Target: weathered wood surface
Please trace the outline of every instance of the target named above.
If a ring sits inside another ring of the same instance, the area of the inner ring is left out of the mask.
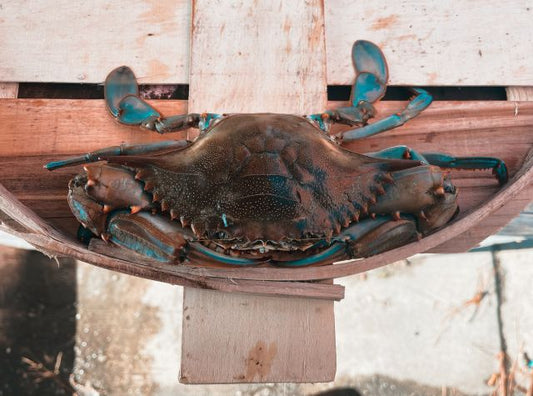
[[[525,199],[525,200],[530,202],[519,215],[512,220],[504,228],[500,230],[499,234],[520,237],[529,237],[533,236],[533,185],[532,185],[521,194]],[[522,87],[519,86],[515,87],[507,87],[506,90],[508,101],[533,101],[533,87]]]
[[[47,82],[72,82],[77,83],[102,82],[109,71],[123,64],[131,65],[142,82],[159,83],[187,82],[190,32],[190,2],[186,0],[142,0],[111,2],[97,0],[88,2],[59,0],[42,2],[38,0],[24,1],[8,0],[3,2],[0,11],[0,35],[2,42],[0,49],[0,80],[16,82],[34,81]]]
[[[369,39],[382,46],[390,66],[392,85],[530,85],[533,65],[529,58],[533,42],[531,23],[533,16],[532,0],[447,2],[411,0],[372,2],[340,0],[329,0],[325,2],[328,84],[350,84],[354,80],[349,48],[356,39]],[[108,3],[101,0],[89,2],[56,0],[46,2],[9,0],[3,2],[0,11],[0,35],[3,39],[0,49],[0,81],[21,81],[102,82],[110,69],[126,63],[133,67],[144,83],[188,83],[188,71],[191,7],[189,1],[153,0]],[[219,32],[218,41],[238,42],[227,30]],[[209,12],[224,13],[217,3]],[[259,46],[254,53],[262,57],[266,52]]]
[[[354,39],[363,38],[377,43],[383,50],[390,68],[390,83],[396,85],[496,85],[503,86],[532,84],[533,66],[529,52],[533,44],[533,30],[530,23],[533,18],[533,4],[532,0],[486,1],[467,0],[459,2],[409,0],[373,2],[341,0],[326,1],[326,30],[328,61],[328,84],[348,84],[353,81],[351,61],[347,56]]]
[[[102,100],[48,100],[32,99],[18,100],[4,99],[0,108],[0,122],[4,127],[0,137],[0,181],[21,200],[41,216],[72,235],[77,226],[71,215],[65,200],[67,182],[81,167],[67,168],[52,172],[44,170],[41,166],[48,161],[124,142],[136,143],[174,138],[183,138],[187,132],[182,132],[163,136],[116,123],[107,113]],[[459,155],[489,155],[501,157],[506,161],[512,174],[521,166],[525,152],[533,143],[533,102],[435,102],[421,115],[400,128],[374,137],[350,144],[348,148],[362,152],[374,151],[394,145],[405,144],[422,151],[443,151]],[[495,232],[515,216],[531,200],[531,194],[525,191],[522,195],[491,216],[487,222],[450,243],[439,248],[441,252],[463,251],[474,246],[485,237]],[[475,207],[492,195],[499,188],[489,172],[462,172],[453,172],[452,176],[461,189],[459,199],[462,212]],[[166,115],[187,112],[187,102],[174,100],[160,100],[151,102]],[[397,111],[406,103],[394,102],[382,102],[378,104],[379,118]],[[321,105],[315,102],[309,110],[320,111]],[[335,107],[343,104],[338,102],[330,102],[327,107]]]
[[[259,1],[226,7],[224,12],[213,12],[219,2],[212,0],[198,0],[193,2],[192,45],[189,106],[189,112],[274,112],[309,113],[316,107],[326,106],[324,18],[321,0],[314,0],[307,2]],[[184,288],[184,313],[180,381],[187,383],[270,382],[321,382],[334,380],[336,366],[334,309],[332,301],[264,297],[255,295],[243,296]],[[233,38],[230,40],[220,40],[221,35]],[[216,327],[205,325],[214,322]]]
[[[223,294],[212,291],[186,288],[184,296],[182,357],[180,381],[184,383],[249,382],[321,382],[334,380],[335,370],[335,338],[333,308],[333,303],[329,301],[312,301],[302,298],[292,298],[260,297],[252,295]]]

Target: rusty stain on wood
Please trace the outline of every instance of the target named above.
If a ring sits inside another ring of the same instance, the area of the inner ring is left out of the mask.
[[[274,341],[267,345],[264,341],[258,341],[250,351],[246,360],[246,373],[244,379],[251,382],[257,377],[262,381],[270,372],[272,363],[277,354],[277,345]]]
[[[390,15],[390,16],[379,18],[373,23],[372,24],[370,28],[373,30],[376,30],[389,29],[398,22],[398,16],[396,15]]]
[[[149,63],[149,75],[151,78],[156,77],[165,77],[169,75],[170,75],[170,71],[169,66],[157,59],[152,59]]]

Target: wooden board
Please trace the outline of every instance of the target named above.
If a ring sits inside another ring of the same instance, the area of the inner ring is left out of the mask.
[[[212,11],[218,2],[211,0],[194,1],[189,111],[240,112],[283,112],[308,113],[315,107],[326,105],[325,74],[325,50],[323,32],[323,11],[320,0],[306,2],[260,1],[227,7],[222,13]],[[180,381],[188,383],[266,382],[321,382],[334,380],[336,363],[333,302],[217,293],[209,291],[185,288],[181,374]],[[219,41],[220,34],[227,35],[231,40]]]
[[[379,3],[343,0],[328,0],[325,4],[325,14],[327,49],[328,84],[351,84],[354,78],[349,49],[355,39],[370,39],[382,46],[390,66],[392,84],[407,85],[529,85],[533,74],[533,63],[529,61],[533,40],[531,21],[533,17],[533,3],[529,0],[496,1],[426,2],[411,0],[386,0]],[[183,0],[140,0],[110,3],[100,0],[90,2],[58,0],[43,2],[36,0],[26,1],[23,6],[16,0],[3,1],[0,11],[0,35],[2,42],[0,49],[0,80],[5,81],[22,81],[102,82],[110,69],[122,64],[131,65],[144,83],[188,83],[188,68],[190,33],[190,2]],[[220,31],[217,41],[237,41],[226,31]],[[218,2],[209,12],[221,14],[228,11]],[[261,13],[275,12],[275,7],[265,7]],[[264,56],[259,47],[253,52],[258,56]],[[240,26],[248,18],[234,23]]]
[[[190,2],[186,0],[141,0],[110,2],[102,0],[82,1],[57,0],[44,2],[37,0],[24,1],[8,0],[2,2],[0,9],[0,35],[2,42],[0,49],[0,79],[4,81],[23,82],[27,81],[93,83],[103,82],[108,72],[114,68],[123,64],[131,65],[143,83],[169,83],[176,82],[187,83],[190,33]]]
[[[349,56],[352,43],[357,39],[365,39],[375,42],[383,49],[389,65],[391,85],[497,85],[501,86],[518,85],[530,85],[533,69],[530,54],[533,43],[533,30],[530,25],[533,18],[533,2],[529,0],[514,0],[503,2],[494,0],[486,1],[467,0],[459,2],[440,1],[390,0],[376,2],[341,0],[328,0],[326,4],[326,31],[328,62],[328,84],[351,84],[353,80],[353,66]]]
[[[273,382],[322,382],[334,380],[336,363],[333,301],[314,301],[302,298],[259,297],[252,295],[231,294],[199,289],[185,288],[183,312],[183,336],[180,381],[186,383],[222,383]]]

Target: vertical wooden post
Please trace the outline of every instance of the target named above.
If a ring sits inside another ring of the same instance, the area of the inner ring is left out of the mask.
[[[192,48],[189,112],[270,112],[304,114],[321,111],[326,105],[324,18],[322,0],[288,2],[262,0],[251,2],[224,2],[212,0],[193,1]],[[227,293],[185,288],[184,293],[181,381],[187,383],[276,382],[317,382],[334,380],[335,372],[335,338],[333,302],[296,298],[283,298]]]

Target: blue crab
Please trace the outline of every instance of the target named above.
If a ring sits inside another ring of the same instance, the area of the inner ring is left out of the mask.
[[[442,168],[491,169],[502,185],[507,179],[506,166],[500,159],[485,157],[455,157],[440,153],[421,153],[404,146],[393,147],[379,152],[360,154],[343,149],[342,143],[379,133],[399,126],[417,115],[431,103],[432,97],[423,89],[413,88],[414,97],[403,111],[371,124],[366,123],[375,115],[374,103],[383,97],[388,79],[387,65],[380,49],[369,41],[356,41],[352,53],[356,74],[350,106],[306,116],[279,114],[188,114],[165,117],[140,97],[135,76],[127,66],[119,67],[111,72],[105,81],[105,100],[110,113],[122,124],[137,125],[158,133],[165,133],[193,127],[201,131],[195,141],[176,140],[146,144],[109,147],[77,157],[52,162],[44,166],[51,170],[65,166],[84,164],[84,171],[69,182],[68,202],[74,215],[85,229],[109,242],[165,262],[189,262],[200,264],[254,265],[267,262],[274,265],[295,266],[330,263],[337,260],[368,256],[400,246],[428,234],[449,222],[457,212],[456,189]],[[334,137],[327,134],[332,123],[348,124],[351,128]]]

